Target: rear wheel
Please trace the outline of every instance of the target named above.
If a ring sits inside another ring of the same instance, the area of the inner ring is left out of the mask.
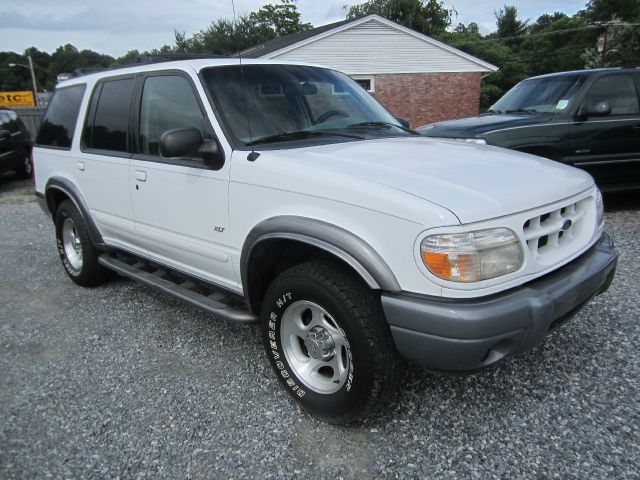
[[[65,199],[56,210],[55,228],[58,251],[65,270],[71,279],[76,283],[82,286],[89,287],[96,286],[102,283],[111,276],[111,272],[97,262],[98,253],[89,236],[86,224],[81,214],[73,202]]]
[[[401,376],[404,364],[398,355],[382,310],[379,296],[369,289],[352,273],[339,265],[326,263],[310,262],[290,268],[276,278],[265,295],[261,318],[264,345],[273,368],[288,393],[304,408],[314,415],[335,423],[347,423],[359,420],[378,409],[394,391]]]

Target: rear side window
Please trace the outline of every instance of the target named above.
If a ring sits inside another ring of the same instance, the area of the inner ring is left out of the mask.
[[[131,99],[134,83],[134,78],[125,78],[105,81],[95,89],[92,99],[91,106],[85,129],[84,147],[94,149],[124,152],[128,152],[128,136]]]
[[[60,89],[55,92],[45,115],[37,137],[36,144],[40,146],[70,149],[72,142],[79,110],[85,89],[85,85],[76,85]]]

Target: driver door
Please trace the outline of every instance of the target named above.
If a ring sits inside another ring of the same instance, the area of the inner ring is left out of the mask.
[[[573,156],[573,165],[589,172],[600,186],[605,188],[609,184],[620,184],[640,181],[640,105],[636,85],[631,75],[614,73],[598,77],[591,85],[581,103],[582,111],[594,111],[598,105],[602,106],[605,101],[610,107],[610,113],[602,115],[580,115],[573,124],[571,133]]]
[[[198,128],[203,139],[213,139],[212,130],[195,86],[190,77],[180,71],[150,73],[142,79],[135,130],[137,150],[132,158],[129,172],[131,197],[136,231],[140,245],[147,250],[150,259],[228,288],[237,288],[237,279],[231,263],[228,242],[228,189],[229,161],[216,171],[207,165],[198,153],[186,158],[165,158],[160,155],[160,138],[165,131],[181,128]]]

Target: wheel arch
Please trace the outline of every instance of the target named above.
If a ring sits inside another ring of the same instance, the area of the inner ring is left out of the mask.
[[[60,177],[51,177],[46,184],[44,194],[47,207],[53,218],[55,219],[56,211],[59,205],[67,199],[72,201],[81,214],[87,225],[87,229],[90,237],[94,245],[99,246],[104,244],[102,237],[91,216],[87,205],[78,189],[70,180]]]
[[[315,255],[335,260],[347,266],[358,275],[370,289],[400,292],[400,286],[391,269],[380,255],[363,239],[343,228],[329,223],[307,217],[287,216],[280,216],[267,219],[255,226],[246,238],[242,249],[240,265],[242,285],[249,305],[254,313],[259,313],[261,302],[267,287],[280,272]],[[287,256],[282,255],[286,250]]]

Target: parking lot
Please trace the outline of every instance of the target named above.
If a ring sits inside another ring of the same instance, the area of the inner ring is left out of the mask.
[[[567,326],[560,329],[533,351],[475,375],[463,377],[437,377],[416,366],[410,367],[395,401],[382,413],[361,426],[341,427],[324,424],[299,411],[286,396],[269,369],[256,326],[234,326],[131,281],[119,278],[97,289],[82,289],[68,280],[57,257],[51,223],[35,204],[30,181],[15,181],[8,175],[0,178],[0,422],[0,478],[361,478],[637,478],[640,470],[640,261],[640,195],[605,196],[607,229],[612,234],[620,252],[618,272],[610,291],[594,300]]]

